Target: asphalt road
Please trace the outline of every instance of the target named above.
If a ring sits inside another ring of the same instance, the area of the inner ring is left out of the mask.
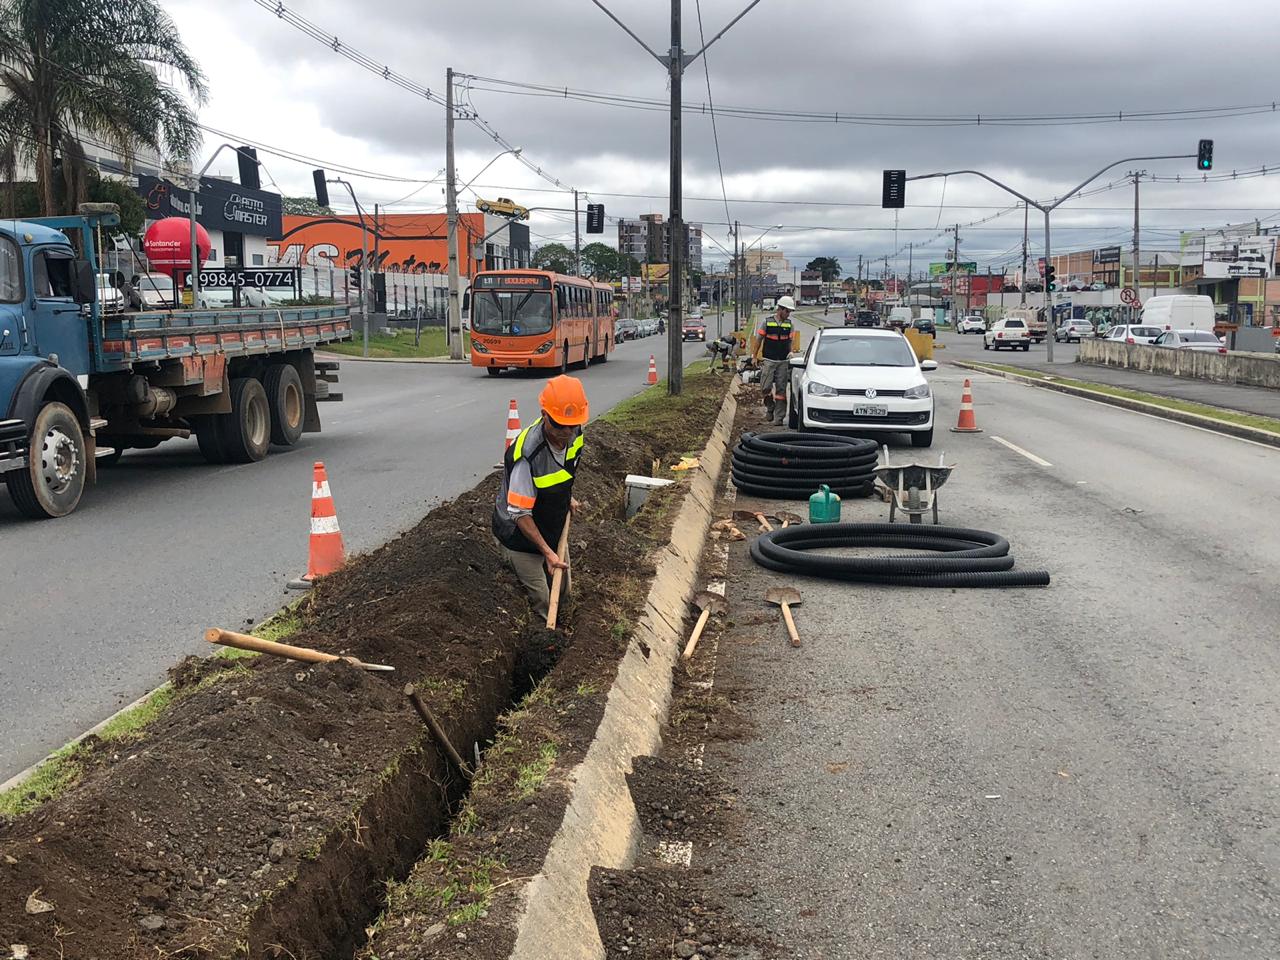
[[[201,636],[209,625],[237,630],[274,612],[288,597],[283,584],[306,570],[312,462],[325,462],[348,551],[367,551],[411,526],[433,506],[471,487],[501,461],[509,400],[515,397],[526,425],[536,415],[541,376],[507,375],[495,380],[468,365],[375,363],[341,360],[343,402],[320,407],[325,430],[257,464],[214,467],[203,462],[193,441],[168,442],[152,451],[130,451],[89,490],[76,513],[64,519],[36,523],[23,520],[0,494],[0,736],[0,783],[156,685],[176,659],[208,649]],[[607,363],[582,372],[594,416],[642,389],[650,353],[656,354],[660,377],[665,376],[665,340],[654,336],[620,346]],[[703,344],[690,342],[684,350],[687,361],[705,354]]]
[[[1273,574],[1280,562],[1280,532],[1269,491],[1280,461],[1274,449],[982,375],[971,374],[980,435],[939,434],[933,451],[960,465],[941,494],[943,522],[998,531],[1010,539],[1020,567],[1050,569],[1050,588],[993,591],[874,588],[784,577],[761,570],[734,544],[728,593],[735,627],[720,644],[715,690],[751,722],[752,738],[707,745],[706,769],[733,779],[746,823],[736,850],[693,861],[756,891],[737,908],[778,933],[797,960],[980,958],[1260,958],[1280,956],[1280,830],[1276,814],[1276,771],[1280,769],[1280,649],[1274,641],[1280,610]],[[767,585],[798,585],[805,602],[795,613],[805,646],[791,651],[780,623],[760,601]],[[944,367],[933,377],[941,421],[954,424],[964,372]],[[847,502],[845,520],[887,519],[880,501]]]

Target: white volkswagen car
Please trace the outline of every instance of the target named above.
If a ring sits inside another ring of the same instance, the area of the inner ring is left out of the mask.
[[[826,327],[816,332],[804,355],[791,357],[791,388],[788,393],[788,422],[793,429],[849,431],[855,433],[909,433],[914,447],[931,447],[934,422],[934,398],[922,372],[938,369],[934,360],[918,361],[906,339],[898,330]]]

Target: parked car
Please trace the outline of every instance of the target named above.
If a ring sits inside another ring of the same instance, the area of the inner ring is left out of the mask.
[[[1227,353],[1227,349],[1223,341],[1210,330],[1196,329],[1171,329],[1163,332],[1154,342],[1154,346],[1203,352]]]
[[[1089,290],[1094,291],[1105,291],[1107,288],[1107,283],[1100,281],[1095,281],[1089,285]]]
[[[912,327],[923,334],[928,334],[936,339],[937,331],[934,319],[931,315],[923,315],[912,322]]]
[[[791,376],[787,410],[789,423],[793,429],[909,434],[914,447],[928,447],[932,444],[934,420],[934,397],[922,373],[938,369],[935,360],[918,361],[903,335],[894,330],[826,327],[816,333],[804,355],[790,358]]]
[[[1121,342],[1131,344],[1152,344],[1163,331],[1160,327],[1141,325],[1125,325],[1121,324],[1111,328],[1107,335],[1106,340],[1112,342]]]
[[[1062,322],[1056,329],[1054,333],[1055,342],[1080,342],[1083,337],[1092,337],[1094,332],[1092,324],[1085,320],[1071,319]]]
[[[639,331],[637,321],[631,318],[621,318],[616,321],[615,328],[615,342],[622,342],[637,339],[639,335]]]
[[[977,315],[971,315],[961,318],[957,326],[957,331],[962,334],[974,333],[983,334],[986,332],[986,323],[984,317]]]
[[[97,274],[97,294],[101,310],[105,314],[111,314],[123,312],[126,306],[124,294],[112,282],[112,277],[108,274]]]
[[[691,316],[684,319],[682,326],[682,341],[706,341],[706,326],[701,316]]]
[[[1026,321],[1021,318],[1006,317],[994,322],[991,327],[984,335],[984,350],[1007,348],[1029,351],[1031,344],[1030,332]]]

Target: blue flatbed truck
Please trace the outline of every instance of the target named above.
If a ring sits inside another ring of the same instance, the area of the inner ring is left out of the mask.
[[[95,481],[97,465],[113,463],[126,448],[151,448],[168,439],[196,436],[201,454],[212,464],[263,460],[272,444],[289,447],[305,433],[321,430],[317,402],[337,399],[337,363],[316,361],[315,347],[351,337],[351,317],[345,306],[143,312],[106,315],[99,309],[95,231],[118,224],[118,209],[106,204],[81,206],[79,216],[0,221],[0,476],[19,512],[36,519],[62,517],[76,509],[86,485]]]

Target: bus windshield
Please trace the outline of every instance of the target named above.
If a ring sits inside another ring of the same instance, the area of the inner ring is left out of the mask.
[[[551,296],[549,292],[517,290],[484,290],[474,293],[472,327],[476,333],[495,335],[524,335],[545,334],[551,331],[553,322]]]

